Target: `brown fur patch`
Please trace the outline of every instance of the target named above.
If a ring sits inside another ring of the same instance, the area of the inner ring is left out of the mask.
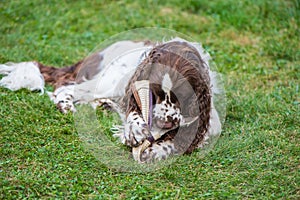
[[[49,84],[54,86],[55,89],[59,87],[64,85],[68,85],[74,83],[80,83],[86,80],[90,79],[99,72],[99,65],[103,58],[98,54],[92,54],[92,55],[88,57],[84,60],[82,60],[71,66],[62,68],[58,68],[46,66],[38,62],[36,62],[44,78],[45,82]]]

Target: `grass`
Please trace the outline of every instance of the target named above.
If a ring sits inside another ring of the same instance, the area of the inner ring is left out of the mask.
[[[69,65],[84,57],[102,41],[119,32],[141,27],[162,27],[172,29],[188,35],[203,43],[212,56],[219,69],[226,77],[226,87],[228,100],[226,121],[223,132],[214,149],[201,159],[194,155],[181,157],[172,165],[154,172],[137,174],[117,172],[108,168],[83,148],[76,129],[73,116],[60,114],[46,96],[24,90],[13,92],[0,88],[0,111],[0,199],[42,198],[75,199],[248,199],[300,199],[300,149],[299,145],[300,111],[299,79],[300,75],[300,4],[299,0],[276,0],[248,1],[220,0],[184,1],[176,0],[166,1],[150,0],[142,2],[129,0],[117,1],[29,1],[0,1],[0,25],[1,36],[0,63],[36,60],[48,65],[59,66]],[[112,119],[108,113],[103,113],[101,127],[108,129]]]

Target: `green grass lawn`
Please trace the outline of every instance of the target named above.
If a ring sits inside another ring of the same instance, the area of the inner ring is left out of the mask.
[[[47,198],[88,199],[222,199],[300,199],[300,142],[299,138],[300,122],[300,97],[299,93],[300,73],[300,0],[256,0],[246,1],[224,0],[193,0],[189,1],[173,0],[167,2],[155,0],[141,1],[71,1],[67,0],[43,1],[30,0],[24,1],[0,1],[0,63],[36,60],[48,65],[59,66],[69,65],[88,55],[99,43],[117,33],[139,27],[162,27],[172,29],[190,36],[203,44],[212,56],[220,72],[226,76],[227,104],[227,115],[223,132],[214,149],[203,158],[193,155],[180,157],[172,165],[153,172],[145,173],[121,173],[110,169],[84,149],[74,126],[74,119],[72,115],[64,115],[58,112],[47,96],[25,90],[14,92],[0,88],[0,199]],[[99,126],[107,129],[112,119],[108,113],[104,112]]]

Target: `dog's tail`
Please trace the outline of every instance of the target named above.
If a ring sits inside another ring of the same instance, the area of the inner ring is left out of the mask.
[[[63,85],[67,85],[75,83],[79,83],[93,78],[99,71],[99,68],[102,58],[99,54],[93,54],[86,59],[82,60],[71,66],[60,68],[53,67],[44,65],[38,62],[34,61],[27,62],[15,63],[0,64],[0,74],[5,75],[0,81],[0,86],[7,88],[14,91],[18,90],[22,88],[26,88],[32,91],[35,90],[40,90],[43,94],[44,90],[45,83],[52,85],[55,89]]]

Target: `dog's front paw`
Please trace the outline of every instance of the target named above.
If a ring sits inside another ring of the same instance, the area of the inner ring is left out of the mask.
[[[124,133],[125,144],[129,146],[134,147],[139,146],[146,138],[150,136],[150,134],[148,126],[138,112],[131,112],[128,116],[126,121]]]

